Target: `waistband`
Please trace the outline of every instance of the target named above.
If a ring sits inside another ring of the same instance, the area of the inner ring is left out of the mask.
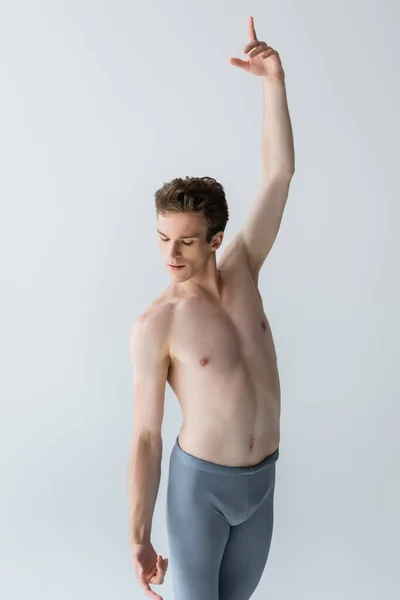
[[[205,471],[218,474],[232,474],[241,475],[254,474],[261,471],[277,461],[279,456],[279,447],[270,455],[266,457],[260,462],[251,466],[231,466],[215,463],[202,459],[191,454],[182,449],[179,443],[179,436],[178,434],[173,450],[176,454],[186,465]]]

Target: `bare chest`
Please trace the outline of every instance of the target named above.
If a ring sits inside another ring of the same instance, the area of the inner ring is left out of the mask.
[[[238,281],[227,280],[224,295],[218,303],[205,297],[193,298],[183,301],[176,311],[170,339],[171,363],[172,367],[186,367],[192,371],[225,375],[240,364],[247,370],[249,375],[262,371],[268,360],[276,361],[275,348],[269,323],[264,311],[261,298],[254,283],[250,278]]]

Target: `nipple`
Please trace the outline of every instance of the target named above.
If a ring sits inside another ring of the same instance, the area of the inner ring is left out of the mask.
[[[262,321],[261,324],[262,329],[265,331],[266,329],[266,325],[264,321]]]
[[[209,357],[203,357],[200,361],[200,365],[203,366],[207,366],[205,365],[209,364]]]

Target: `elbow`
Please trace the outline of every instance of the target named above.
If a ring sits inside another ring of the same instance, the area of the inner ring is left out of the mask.
[[[149,451],[162,452],[162,445],[163,445],[161,433],[158,433],[147,430],[142,431],[134,431],[131,441],[131,448],[137,449],[138,446],[145,446]]]

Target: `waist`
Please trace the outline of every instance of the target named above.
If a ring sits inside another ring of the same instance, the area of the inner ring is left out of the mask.
[[[235,474],[240,475],[255,474],[267,468],[276,463],[279,457],[279,445],[273,452],[254,464],[244,465],[229,465],[204,459],[189,452],[188,452],[182,448],[178,435],[174,446],[173,451],[179,459],[187,465],[208,472],[219,474]]]

